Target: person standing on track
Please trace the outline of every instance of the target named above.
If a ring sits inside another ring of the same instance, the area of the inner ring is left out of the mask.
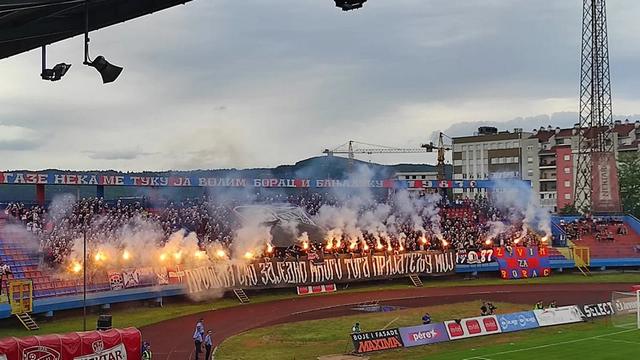
[[[143,345],[142,360],[152,360],[152,358],[151,345],[148,343],[146,341]]]
[[[195,331],[193,335],[193,338],[195,346],[195,360],[199,360],[199,355],[202,351],[202,345],[204,338],[204,319],[200,318],[196,325]]]
[[[211,352],[213,343],[212,340],[212,330],[208,330],[206,335],[204,339],[204,343],[206,351],[205,352],[205,360],[210,360]]]

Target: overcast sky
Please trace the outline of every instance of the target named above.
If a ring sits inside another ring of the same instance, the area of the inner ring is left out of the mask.
[[[47,82],[40,80],[40,51],[33,51],[0,61],[0,169],[80,169],[152,170],[271,166],[296,162],[351,139],[390,146],[417,147],[431,138],[433,132],[443,130],[451,135],[471,134],[480,123],[500,123],[503,128],[523,127],[527,130],[544,125],[570,126],[576,121],[582,0],[369,0],[362,9],[342,13],[331,0],[196,0],[189,3],[92,33],[91,52],[94,57],[100,54],[126,69],[114,84],[103,85],[97,71],[82,65],[82,37],[78,37],[48,46],[48,63],[71,62],[73,66],[61,82]],[[640,2],[636,0],[609,0],[608,4],[609,30],[614,111],[620,118],[640,113],[640,21]],[[366,155],[360,159],[384,163],[409,162],[434,162],[430,154],[390,156]]]

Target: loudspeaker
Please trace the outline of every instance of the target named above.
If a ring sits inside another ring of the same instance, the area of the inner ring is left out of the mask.
[[[101,74],[104,84],[109,83],[115,81],[120,74],[124,68],[109,63],[103,56],[98,56],[90,63],[88,65],[95,68]]]
[[[97,322],[97,330],[108,330],[112,329],[112,315],[108,314],[102,314],[104,315],[99,315]]]

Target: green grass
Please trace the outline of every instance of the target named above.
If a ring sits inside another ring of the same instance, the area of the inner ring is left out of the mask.
[[[223,298],[210,301],[200,302],[185,301],[168,303],[162,308],[137,305],[133,307],[115,308],[110,311],[113,316],[113,325],[117,327],[133,326],[142,327],[170,319],[211,310],[224,308],[239,305],[235,298]],[[580,274],[555,274],[551,277],[508,281],[496,278],[484,278],[473,280],[460,280],[448,278],[424,278],[424,287],[431,287],[478,286],[516,284],[524,285],[531,284],[595,283],[637,283],[639,275],[635,273],[615,273],[597,274],[591,277],[585,277]],[[82,329],[82,317],[77,310],[63,312],[57,312],[52,320],[44,322],[39,321],[40,330],[33,332],[26,331],[15,318],[0,320],[0,338],[8,336],[22,336],[38,334],[59,333],[78,331]],[[339,285],[338,293],[311,296],[333,296],[348,292],[383,291],[413,288],[407,278],[384,282],[358,283],[350,284],[347,289],[343,289],[344,285]],[[252,303],[259,303],[297,297],[294,289],[279,289],[249,293]],[[96,314],[92,313],[88,318],[88,329],[95,326]]]
[[[640,350],[640,331],[614,328],[604,320],[591,323],[583,323],[461,340],[433,345],[368,354],[372,360],[418,359],[441,360],[456,360],[472,358],[476,360],[574,359],[587,360],[636,358]],[[287,324],[253,330],[228,339],[219,348],[217,358],[228,360],[255,359],[267,360],[286,359],[315,359],[319,356],[345,353],[353,349],[349,337],[349,331],[354,322],[360,322],[364,330],[380,329],[392,322],[389,328],[420,324],[420,316],[428,309],[408,309],[389,313],[366,314],[329,319]],[[436,321],[477,315],[479,302],[469,302],[451,305],[431,306],[428,310]],[[531,309],[521,305],[497,303],[500,312],[509,312]]]

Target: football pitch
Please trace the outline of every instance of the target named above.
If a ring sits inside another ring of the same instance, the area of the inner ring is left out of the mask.
[[[612,326],[610,318],[606,317],[593,321],[565,325],[553,326],[515,332],[484,336],[429,345],[365,354],[362,358],[374,360],[395,360],[399,359],[416,360],[557,360],[588,360],[640,358],[640,331],[633,327],[622,328]],[[372,314],[290,323],[252,330],[226,340],[219,348],[216,358],[237,360],[259,358],[264,360],[277,359],[317,359],[322,355],[348,354],[354,347],[344,332],[357,320],[367,329],[377,329],[410,325],[427,309],[410,309],[380,314]],[[428,308],[438,321],[474,314],[477,303],[470,302],[437,306]],[[521,305],[502,303],[497,306],[506,312],[528,310]]]
[[[589,335],[582,332],[567,332],[561,333],[541,339],[536,339],[535,329],[531,335],[531,339],[523,342],[497,346],[489,346],[477,349],[464,350],[448,356],[438,357],[428,357],[432,359],[492,360],[508,360],[541,359],[545,360],[558,359],[578,359],[582,360],[611,359],[623,359],[628,357],[637,358],[640,354],[640,331],[636,329],[618,329],[604,325],[597,331],[593,331],[594,335]],[[491,339],[487,338],[487,342],[491,344]],[[557,329],[561,331],[562,326]]]

